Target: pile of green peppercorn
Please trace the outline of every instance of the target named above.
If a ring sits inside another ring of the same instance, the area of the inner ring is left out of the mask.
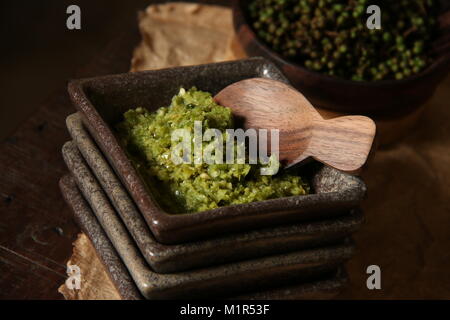
[[[279,54],[312,70],[333,76],[359,81],[370,81],[392,79],[401,79],[418,73],[430,64],[432,58],[426,51],[436,33],[437,24],[436,19],[438,6],[435,0],[380,0],[376,1],[360,0],[249,0],[248,13],[252,25],[258,37]],[[374,4],[381,8],[381,29],[370,30],[366,25],[369,16],[366,12],[367,7]]]

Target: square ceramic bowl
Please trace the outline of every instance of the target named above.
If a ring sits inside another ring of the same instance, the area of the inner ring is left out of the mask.
[[[334,169],[317,165],[311,165],[309,172],[313,193],[308,195],[289,197],[224,207],[192,214],[172,214],[162,209],[158,202],[157,194],[151,191],[138,174],[116,136],[114,126],[123,119],[123,112],[139,106],[152,110],[169,105],[172,97],[182,87],[188,88],[195,86],[200,89],[215,94],[228,85],[240,80],[256,77],[266,77],[286,82],[285,78],[275,66],[262,58],[252,58],[244,60],[114,75],[70,81],[68,88],[69,94],[74,105],[80,112],[84,123],[107,158],[138,206],[156,239],[162,243],[177,243],[214,236],[235,231],[240,231],[310,220],[316,220],[338,215],[358,206],[366,191],[365,185],[361,179],[338,171]]]
[[[88,200],[96,219],[88,219],[91,228],[95,223],[104,228],[95,228],[95,233],[84,230],[94,243],[105,233],[120,257],[142,295],[148,299],[193,298],[202,297],[216,297],[227,296],[255,291],[266,290],[279,286],[316,281],[328,276],[336,270],[354,254],[354,246],[351,240],[326,247],[267,257],[195,270],[168,274],[157,274],[146,263],[125,227],[114,213],[111,205],[101,199],[102,195],[101,190],[92,191],[84,185],[80,185],[75,176],[71,182],[72,186],[77,185],[83,195],[95,195],[96,201]],[[87,218],[81,215],[88,210],[74,212],[78,220]],[[64,194],[71,207],[74,201],[79,201]],[[59,185],[64,186],[65,177]]]
[[[328,220],[263,229],[242,233],[237,233],[205,240],[173,245],[166,245],[157,242],[149,230],[143,218],[94,143],[83,130],[79,119],[76,114],[68,117],[67,124],[70,132],[76,143],[70,142],[66,143],[63,148],[63,153],[67,166],[79,184],[91,191],[85,197],[89,202],[97,201],[100,196],[102,202],[110,202],[116,211],[111,214],[119,216],[139,248],[141,253],[151,268],[158,273],[167,273],[237,261],[327,245],[339,242],[358,229],[364,219],[358,209],[343,216]],[[102,197],[95,190],[102,189],[109,199]]]
[[[122,299],[133,300],[143,298],[125,266],[111,242],[96,219],[89,205],[84,199],[77,187],[75,181],[70,175],[66,175],[60,181],[60,188],[64,198],[71,209],[80,227],[91,240],[93,245],[100,260],[104,266]],[[348,277],[343,266],[335,272],[334,271],[320,279],[307,283],[291,284],[286,286],[244,294],[237,296],[231,297],[231,299],[305,299],[330,298],[337,294],[348,282]],[[163,278],[168,276],[160,276]]]

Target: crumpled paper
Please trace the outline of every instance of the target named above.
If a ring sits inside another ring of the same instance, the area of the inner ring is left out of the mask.
[[[68,300],[120,300],[121,298],[117,290],[109,277],[107,272],[97,255],[95,249],[89,239],[85,234],[81,233],[73,244],[73,253],[71,258],[67,263],[67,265],[77,265],[81,271],[81,285],[79,289],[70,289],[64,284],[57,290]]]
[[[140,45],[135,49],[132,60],[131,71],[155,69],[166,67],[180,66],[217,62],[234,59],[235,57],[231,49],[231,44],[233,39],[231,10],[223,7],[188,3],[170,3],[161,5],[152,5],[139,14],[139,27],[142,37]]]

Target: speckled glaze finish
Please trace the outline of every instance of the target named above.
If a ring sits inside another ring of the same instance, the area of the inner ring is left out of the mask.
[[[342,266],[328,278],[295,286],[287,286],[248,294],[244,294],[232,297],[231,299],[242,300],[292,300],[305,299],[309,300],[324,299],[333,299],[348,283],[348,277],[345,270]]]
[[[69,175],[67,175],[60,179],[60,186],[63,196],[68,204],[71,208],[82,230],[91,239],[100,259],[105,266],[110,277],[117,289],[123,299],[143,299],[120,258],[99,224],[88,204],[84,199],[77,187],[74,178]],[[239,295],[230,299],[324,299],[333,297],[342,287],[348,283],[348,278],[343,268],[339,268],[338,271],[332,273],[323,279],[309,283],[295,284],[258,292]]]
[[[213,267],[169,274],[159,274],[153,271],[145,261],[135,243],[107,198],[99,184],[91,172],[84,170],[85,166],[80,165],[82,158],[74,142],[68,142],[63,147],[63,157],[80,190],[90,205],[99,222],[130,273],[141,293],[148,299],[212,296],[220,294],[238,293],[242,290],[259,290],[271,286],[288,284],[292,281],[309,281],[317,279],[334,270],[354,254],[354,244],[346,242],[321,248],[271,256]]]
[[[123,263],[101,229],[92,213],[89,216],[89,206],[84,199],[77,188],[75,180],[69,175],[64,175],[59,182],[59,186],[64,199],[69,206],[82,230],[89,236],[100,260],[105,267],[114,285],[122,298],[128,300],[133,300],[142,299],[141,295],[134,283]],[[98,236],[91,237],[92,234],[96,234]]]
[[[66,122],[70,133],[84,159],[94,174],[138,246],[142,254],[153,270],[160,273],[166,273],[201,267],[228,262],[241,260],[313,247],[338,242],[358,229],[362,222],[363,218],[360,210],[353,210],[346,215],[330,220],[293,225],[235,234],[206,240],[176,245],[166,245],[158,243],[152,235],[140,213],[97,146],[83,127],[79,113],[68,116]],[[79,158],[80,166],[85,166]],[[86,167],[83,171],[89,171]]]
[[[139,176],[116,137],[113,128],[122,118],[123,113],[131,108],[139,106],[152,110],[169,104],[172,97],[181,86],[188,88],[194,86],[214,94],[230,84],[243,79],[255,77],[267,77],[287,82],[279,70],[261,57],[244,60],[187,67],[181,67],[116,75],[71,81],[68,88],[69,94],[75,106],[81,113],[83,122],[111,164],[137,205],[158,242],[173,244],[238,231],[260,228],[311,220],[316,220],[343,214],[359,205],[366,191],[365,184],[357,177],[348,175],[327,167],[311,166],[312,184],[315,193],[308,195],[283,198],[225,207],[192,214],[170,214],[161,209],[155,197],[148,189]]]

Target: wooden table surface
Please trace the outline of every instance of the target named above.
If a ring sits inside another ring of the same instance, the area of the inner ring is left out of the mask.
[[[18,127],[15,132],[0,143],[0,299],[63,299],[62,295],[56,290],[66,279],[66,261],[70,258],[72,251],[72,243],[80,232],[59,192],[58,181],[66,170],[61,154],[61,147],[69,138],[65,125],[65,118],[75,110],[71,104],[67,92],[66,83],[61,83],[60,87],[39,107],[35,113]],[[129,71],[132,52],[140,39],[137,25],[136,14],[124,20],[130,25],[124,25],[121,32],[114,37],[103,51],[96,53],[91,62],[77,71],[73,78],[79,78],[125,72]],[[150,4],[164,1],[134,0],[128,4],[127,11],[136,13]],[[228,4],[226,0],[205,0],[196,2],[219,4]]]
[[[61,82],[61,87],[42,104],[35,113],[20,126],[16,132],[0,143],[0,197],[0,299],[61,299],[62,295],[56,290],[66,279],[65,263],[72,253],[72,244],[79,230],[61,196],[58,187],[58,180],[66,170],[60,151],[61,147],[69,138],[65,125],[65,117],[74,112],[66,90],[66,84]],[[125,28],[127,32],[120,34],[87,66],[82,68],[74,77],[81,77],[124,72],[128,70],[133,47],[139,42],[138,33]]]

